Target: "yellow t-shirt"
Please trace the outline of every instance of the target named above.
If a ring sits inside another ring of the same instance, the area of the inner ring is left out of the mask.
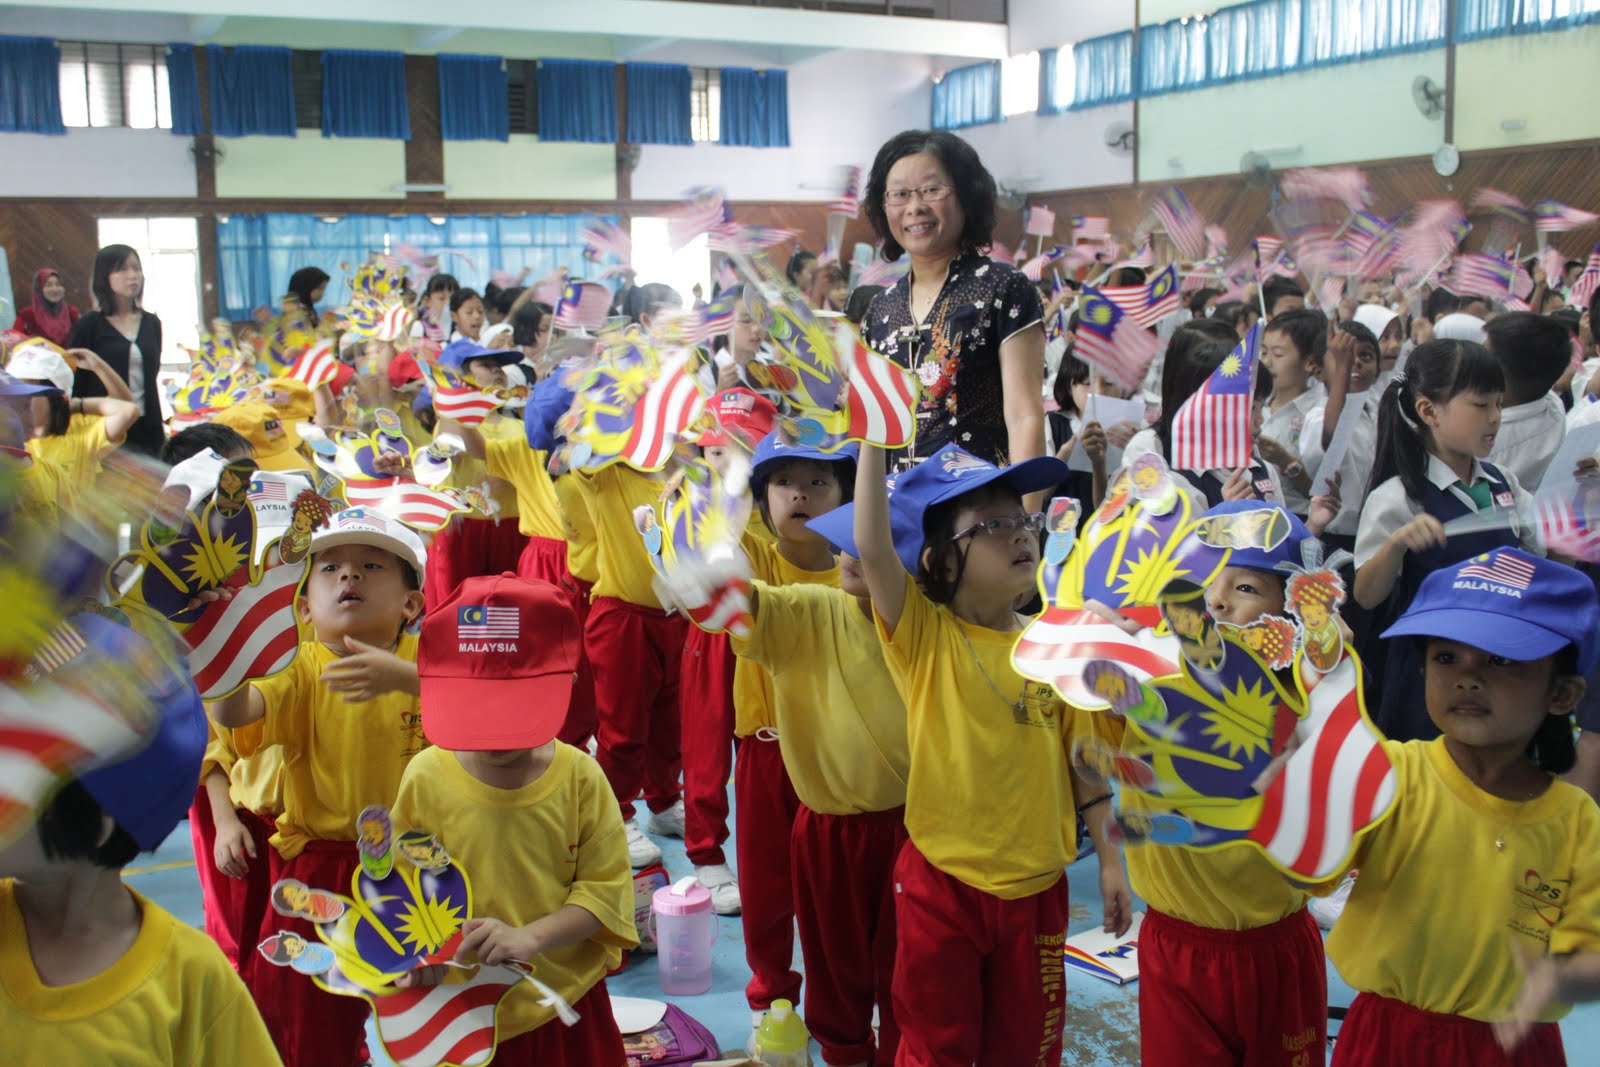
[[[529,448],[521,422],[502,420],[497,423],[484,422],[485,468],[489,474],[510,484],[515,492],[520,534],[564,541],[565,533],[561,503],[558,499],[548,469],[549,453]]]
[[[775,728],[773,682],[767,671],[757,664],[741,657],[736,661],[733,691],[735,714],[735,735],[742,738],[752,736],[761,728]],[[827,571],[810,571],[794,566],[779,553],[776,544],[762,539],[747,531],[741,541],[755,579],[773,587],[808,584],[838,587],[839,571],[837,563]]]
[[[393,799],[408,761],[426,746],[421,724],[419,698],[408,693],[391,693],[356,704],[320,684],[321,673],[339,657],[319,641],[302,642],[291,668],[270,678],[252,683],[266,702],[261,744],[283,746],[283,807],[272,842],[285,859],[293,859],[310,839],[354,841],[358,812],[370,805],[386,805]],[[416,662],[418,637],[406,634],[395,651],[403,659]]]
[[[78,414],[72,417],[66,434],[29,439],[27,449],[37,459],[42,458],[60,467],[72,483],[86,488],[91,486],[101,470],[101,459],[117,448],[120,442],[112,442],[105,429],[105,420],[103,416]]]
[[[474,915],[523,926],[571,904],[584,908],[604,924],[590,940],[533,959],[536,976],[572,1003],[581,998],[620,962],[622,950],[636,947],[634,887],[623,825],[614,796],[600,768],[589,755],[557,741],[550,767],[533,783],[517,790],[496,789],[469,775],[453,752],[435,747],[420,754],[407,768],[391,813],[395,832],[421,828],[431,831],[471,878]],[[551,1022],[556,1014],[538,1003],[538,992],[525,983],[502,1001],[497,1022],[498,1042]]]
[[[560,503],[568,549],[567,555],[568,569],[573,576],[592,585],[598,578],[596,533],[591,511],[592,487],[589,480],[580,475],[569,473],[553,479],[554,492]]]
[[[1527,802],[1504,801],[1478,789],[1456,764],[1441,738],[1428,742],[1384,742],[1398,777],[1396,806],[1388,819],[1365,838],[1352,866],[1359,871],[1347,905],[1327,941],[1327,954],[1349,985],[1429,1011],[1488,1021],[1505,1017],[1522,985],[1511,942],[1535,955],[1600,951],[1600,810],[1585,792],[1556,778],[1542,796]],[[1543,1018],[1555,1022],[1571,1009],[1558,1003]]]
[[[906,705],[911,763],[906,809],[907,832],[930,863],[963,883],[1004,899],[1019,899],[1046,890],[1059,879],[1076,852],[1076,815],[1067,759],[1072,739],[1092,729],[1087,712],[1067,707],[1048,686],[1024,680],[1011,665],[1010,654],[1017,635],[964,623],[947,608],[930,602],[907,575],[905,608],[893,636],[876,620],[887,666]]]
[[[630,468],[615,464],[588,476],[591,483],[590,501],[597,549],[594,597],[612,597],[640,606],[661,609],[662,605],[652,585],[653,571],[642,539],[634,522],[633,510],[640,505],[657,506],[664,484]]]
[[[229,798],[234,807],[272,818],[282,813],[283,758],[281,745],[261,745],[263,720],[235,729],[221,727],[208,719],[208,741],[201,772],[202,782],[214,770],[219,770],[229,778]]]
[[[889,673],[871,619],[856,599],[834,588],[807,584],[778,588],[759,583],[756,621],[749,638],[732,638],[735,654],[768,672],[773,683],[774,713],[784,763],[799,799],[812,810],[827,814],[849,814],[887,810],[904,805],[910,761],[904,705]]]
[[[0,880],[0,1030],[7,1064],[102,1064],[120,1067],[190,1067],[281,1064],[280,1059],[247,989],[216,946],[204,933],[186,925],[130,889],[142,913],[140,929],[129,951],[99,975],[79,983],[55,987],[43,985],[35,968],[11,879]]]

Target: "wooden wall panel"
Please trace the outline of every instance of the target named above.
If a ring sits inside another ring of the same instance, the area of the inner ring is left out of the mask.
[[[406,183],[437,184],[445,182],[445,174],[436,57],[430,56],[406,55],[405,60],[408,112],[412,135],[405,148],[405,179]],[[443,192],[408,192],[405,197],[435,207],[445,200]]]
[[[83,311],[92,306],[90,283],[94,256],[99,247],[97,215],[70,202],[33,202],[23,206],[0,205],[0,237],[8,253],[14,299],[18,309],[29,306],[33,273],[41,267],[50,266],[58,270],[67,289],[69,302]]]

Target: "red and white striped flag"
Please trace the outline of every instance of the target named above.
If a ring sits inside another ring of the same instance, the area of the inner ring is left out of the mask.
[[[603,219],[596,218],[585,227],[581,236],[585,257],[596,262],[607,256],[615,258],[623,264],[631,264],[632,246],[630,236],[614,224]]]
[[[31,664],[32,672],[36,675],[48,674],[60,669],[78,655],[88,650],[89,646],[81,631],[69,621],[62,621],[34,654]]]
[[[913,373],[867,347],[852,331],[847,397],[847,409],[850,420],[849,437],[888,448],[902,448],[910,444],[915,432],[919,384]]]
[[[797,231],[781,228],[743,225],[731,219],[717,224],[708,231],[708,247],[711,252],[745,255],[797,239],[800,235]],[[829,257],[824,254],[823,261],[828,261]],[[833,259],[839,258],[836,249]]]
[[[1589,255],[1584,270],[1572,287],[1568,295],[1568,304],[1587,309],[1596,290],[1600,285],[1600,244],[1597,244]]]
[[[442,1064],[476,1067],[489,1063],[495,1052],[495,1019],[501,1000],[525,978],[519,970],[504,965],[482,967],[469,981],[459,984],[444,984],[398,989],[385,995],[371,997],[378,1036],[387,1055],[400,1067],[437,1067]]]
[[[1135,322],[1142,327],[1151,327],[1167,316],[1181,310],[1182,304],[1181,290],[1175,265],[1171,264],[1143,286],[1106,287],[1100,290],[1102,295],[1116,305]]]
[[[1075,333],[1076,341],[1075,354],[1111,379],[1129,389],[1137,388],[1161,347],[1160,339],[1143,327],[1100,290],[1085,286],[1079,308],[1079,321]]]
[[[1539,200],[1532,206],[1536,217],[1535,228],[1538,233],[1560,233],[1588,225],[1600,220],[1600,215],[1579,209],[1551,200]]]
[[[725,200],[721,191],[712,189],[703,189],[697,191],[691,200],[670,210],[667,214],[669,244],[674,252],[681,250],[696,238],[709,232],[728,218]]]
[[[663,364],[659,374],[635,406],[634,417],[627,441],[620,454],[624,461],[640,471],[659,470],[666,462],[678,437],[684,435],[703,413],[706,402],[694,375],[688,371],[689,360],[687,352]]]
[[[1056,213],[1045,205],[1036,205],[1028,208],[1025,223],[1025,231],[1026,235],[1048,238],[1053,236],[1056,221]]]
[[[1106,241],[1110,236],[1110,217],[1090,215],[1073,215],[1072,220],[1072,236],[1074,241]]]
[[[317,341],[300,356],[287,376],[313,389],[332,381],[337,375],[339,364],[334,340],[330,338]]]
[[[1343,868],[1352,854],[1359,833],[1377,822],[1391,806],[1397,793],[1397,777],[1376,731],[1361,713],[1359,664],[1349,654],[1310,692],[1306,717],[1295,732],[1306,738],[1267,788],[1256,824],[1247,836],[1286,870],[1307,881],[1325,880]]]
[[[343,480],[344,496],[349,507],[370,509],[416,530],[431,531],[444,527],[454,515],[468,511],[469,507],[455,496],[423,487],[417,482],[397,477],[384,478],[352,478]]]
[[[1363,211],[1371,200],[1370,182],[1365,174],[1356,167],[1346,167],[1304,168],[1287,171],[1280,180],[1280,187],[1284,196],[1290,200],[1309,199],[1329,199],[1341,201],[1351,212]]]
[[[603,325],[609,311],[612,295],[605,286],[595,282],[579,281],[569,281],[565,285],[554,311],[552,323],[555,328],[566,330],[595,330]]]
[[[1565,492],[1536,495],[1534,506],[1534,517],[1541,542],[1547,549],[1590,563],[1600,562],[1600,515],[1585,515],[1579,511],[1578,502],[1583,498],[1569,487]]]
[[[830,212],[852,218],[858,217],[861,204],[861,168],[857,166],[846,166],[844,170],[844,179],[842,187],[830,207]]]
[[[1091,610],[1049,606],[1020,633],[1012,654],[1013,667],[1026,678],[1052,685],[1068,704],[1093,711],[1105,711],[1110,703],[1089,688],[1083,675],[1090,662],[1113,660],[1140,683],[1178,673],[1181,660],[1177,639],[1169,635],[1158,637],[1148,628],[1131,635]],[[1142,613],[1136,609],[1128,614],[1139,621],[1154,622],[1157,617],[1153,609]]]
[[[1511,295],[1512,271],[1510,265],[1496,256],[1482,253],[1464,253],[1456,256],[1446,283],[1446,288],[1459,295],[1473,295],[1502,301]]]
[[[1255,254],[1256,280],[1263,283],[1271,274],[1271,269],[1282,253],[1283,243],[1281,239],[1268,235],[1259,235],[1251,241]]]
[[[1258,322],[1193,395],[1184,402],[1174,417],[1171,428],[1171,467],[1180,470],[1238,469],[1250,466],[1253,461],[1252,392],[1261,326]]]
[[[221,699],[253,679],[266,678],[285,670],[293,661],[299,648],[295,599],[306,571],[306,563],[269,565],[256,584],[247,583],[247,568],[238,569],[227,584],[233,588],[233,599],[209,604],[197,620],[183,631],[182,638],[189,650],[187,660],[202,698],[209,700]]]
[[[1015,265],[1012,249],[999,242],[994,242],[986,254],[991,261],[1007,265]]]
[[[1206,253],[1205,222],[1180,189],[1175,186],[1168,188],[1153,204],[1151,211],[1176,247],[1181,258],[1191,261],[1203,258]]]

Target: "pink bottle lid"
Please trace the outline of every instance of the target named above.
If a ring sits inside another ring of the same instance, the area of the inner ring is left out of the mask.
[[[657,915],[682,916],[704,913],[711,909],[711,893],[692,876],[688,876],[670,886],[661,888],[655,891],[652,898],[653,909]]]

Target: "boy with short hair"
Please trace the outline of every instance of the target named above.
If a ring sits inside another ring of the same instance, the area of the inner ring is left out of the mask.
[[[414,532],[374,511],[355,507],[338,513],[312,539],[309,573],[297,607],[302,623],[313,627],[316,639],[302,642],[290,668],[211,705],[216,724],[233,730],[261,721],[261,744],[283,746],[283,807],[268,857],[270,885],[288,879],[338,892],[345,891],[359,862],[354,840],[360,810],[392,801],[407,763],[424,747],[418,704],[417,639],[405,631],[421,613],[425,551]],[[325,993],[302,975],[252,955],[242,972],[288,1067],[356,1067],[365,1061],[365,1000]],[[304,919],[283,917],[278,927],[314,942],[315,928]]]
[[[1261,339],[1261,362],[1273,385],[1265,407],[1265,418],[1256,442],[1260,456],[1277,467],[1282,476],[1284,505],[1302,518],[1309,513],[1312,473],[1302,461],[1301,433],[1309,414],[1322,405],[1327,392],[1318,378],[1326,345],[1327,319],[1320,311],[1301,308],[1273,317],[1263,331]]]
[[[146,682],[146,693],[160,714],[152,741],[133,756],[81,776],[58,790],[34,826],[0,852],[0,1027],[10,1063],[115,1063],[129,1066],[275,1064],[279,1061],[249,994],[212,942],[123,883],[122,870],[137,854],[157,848],[185,817],[207,739],[203,706],[188,674],[166,672],[160,682]],[[98,615],[71,619],[93,654],[105,655],[126,671],[159,655],[142,638]],[[11,692],[10,699],[28,700],[26,688]]]
[[[1552,389],[1570,365],[1572,349],[1571,334],[1559,321],[1529,312],[1507,312],[1485,324],[1486,346],[1504,367],[1506,383],[1505,404],[1489,460],[1501,469],[1511,471],[1528,492],[1536,491],[1548,466],[1566,437],[1566,409]]]
[[[391,813],[394,829],[430,832],[471,877],[476,916],[465,922],[458,961],[492,964],[515,960],[531,964],[538,978],[574,1006],[580,1020],[566,1027],[527,983],[514,989],[498,1007],[495,1062],[502,1067],[622,1067],[626,1059],[603,978],[638,941],[634,923],[634,890],[623,823],[608,781],[592,757],[555,739],[572,700],[583,630],[564,590],[509,574],[468,579],[423,624],[419,650],[424,730],[433,745],[408,766]],[[472,620],[493,615],[502,633],[488,640],[467,631]],[[434,970],[414,977],[423,982],[439,979]]]

